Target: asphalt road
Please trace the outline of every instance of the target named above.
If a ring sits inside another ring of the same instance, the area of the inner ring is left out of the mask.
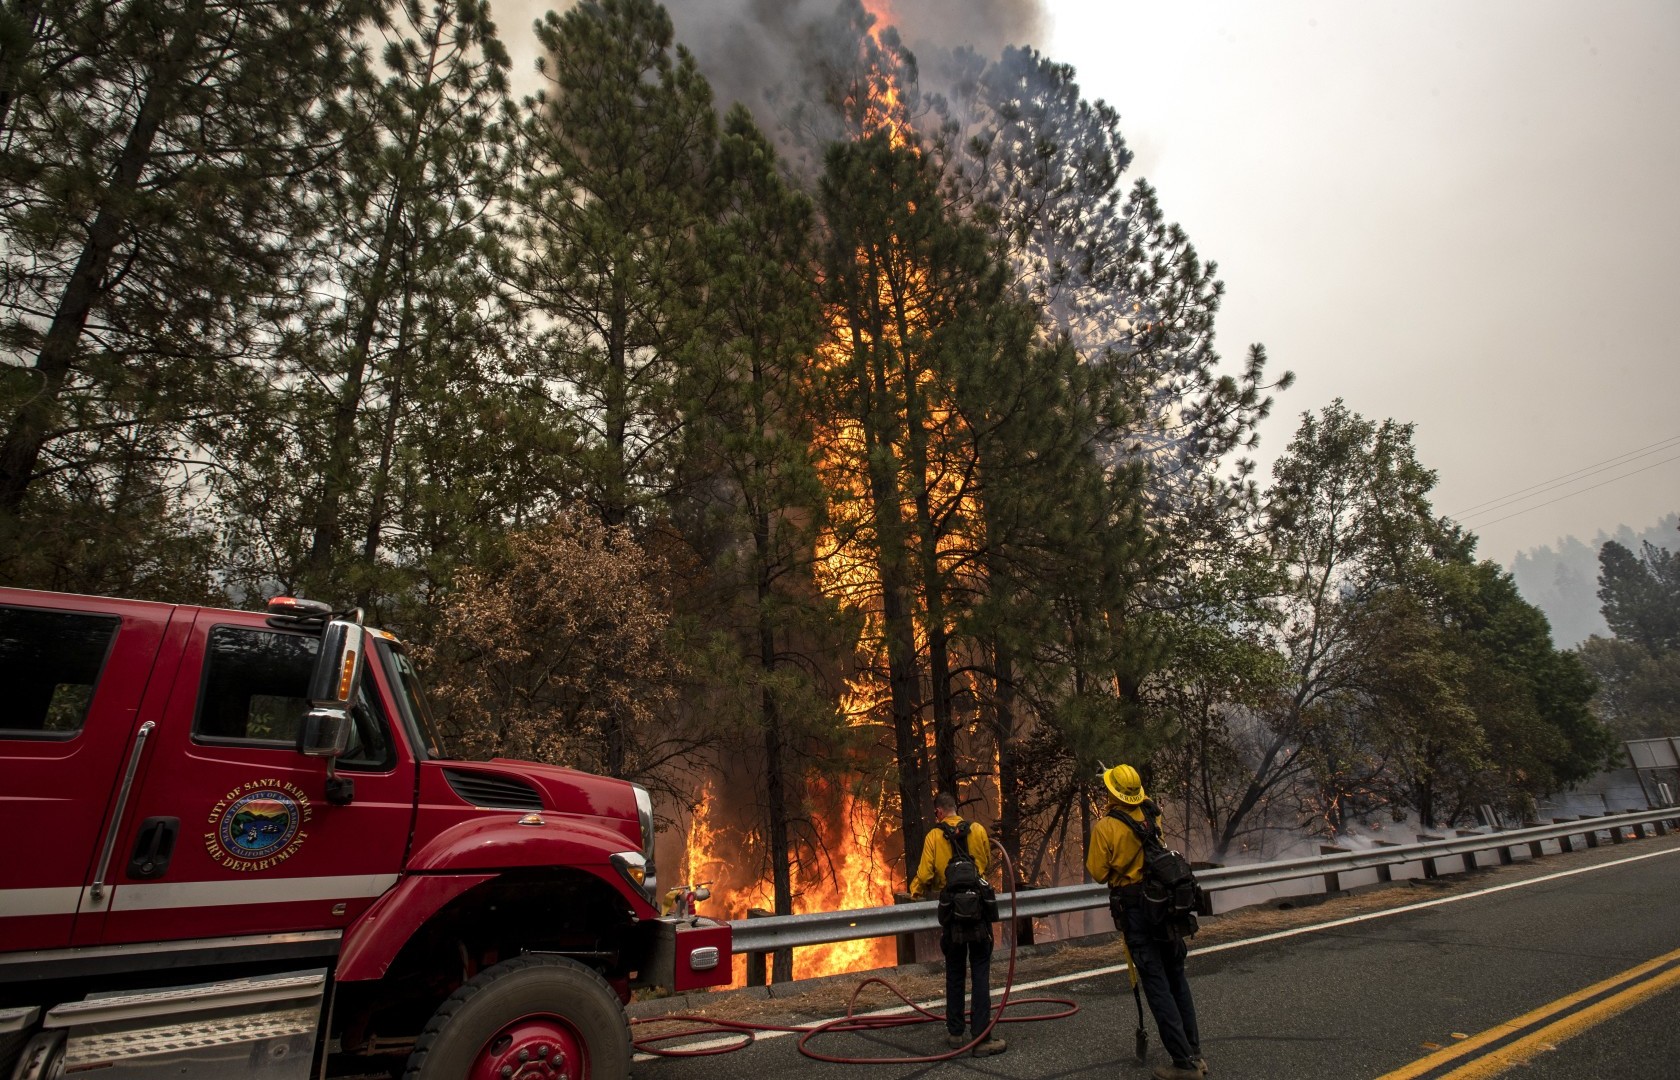
[[[1218,1080],[1333,1078],[1376,1080],[1398,1070],[1423,1080],[1506,1074],[1544,1080],[1607,1078],[1680,1078],[1680,969],[1672,959],[1663,980],[1636,975],[1578,1003],[1557,1002],[1680,949],[1680,841],[1673,837],[1602,850],[1590,860],[1546,860],[1547,874],[1525,882],[1331,925],[1192,951],[1189,967],[1212,1076]],[[635,1080],[872,1078],[969,1075],[1016,1078],[1144,1078],[1150,1071],[1132,1055],[1135,1014],[1124,972],[1075,977],[1032,992],[1072,998],[1082,1010],[1067,1020],[1007,1025],[1008,1053],[985,1059],[963,1058],[931,1065],[834,1065],[800,1056],[792,1038],[767,1039],[736,1053],[706,1058],[637,1060]],[[942,1028],[935,1023],[884,1034],[829,1036],[820,1047],[830,1053],[865,1056],[925,1054],[942,1050]],[[1553,1012],[1515,1031],[1495,1030],[1547,1005]],[[1520,1065],[1505,1061],[1523,1039],[1535,1056]],[[1164,1061],[1150,1021],[1150,1065]]]

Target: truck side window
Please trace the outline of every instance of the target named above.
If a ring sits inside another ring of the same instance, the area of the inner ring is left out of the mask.
[[[308,709],[307,686],[320,641],[310,636],[219,625],[210,631],[205,677],[193,734],[204,742],[245,743],[291,748],[296,746],[303,718]],[[395,762],[386,723],[365,678],[354,714],[350,743],[337,764],[347,769],[384,770]]]
[[[319,643],[315,638],[300,635],[222,626],[211,629],[206,660],[206,672],[194,733],[207,739],[249,741],[295,745],[308,704],[306,696],[309,678]]]
[[[4,687],[5,700],[0,712],[0,733],[10,736],[70,737],[82,729],[103,665],[121,621],[115,616],[46,611],[28,608],[0,607],[0,687]]]

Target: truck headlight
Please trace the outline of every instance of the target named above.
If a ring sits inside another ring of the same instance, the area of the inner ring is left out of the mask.
[[[610,855],[609,860],[622,877],[640,892],[657,908],[657,883],[652,872],[652,867],[644,858],[640,852],[621,852]]]
[[[641,836],[641,854],[643,861],[643,890],[657,906],[657,874],[655,862],[655,830],[652,799],[650,793],[641,785],[632,785],[636,803]]]

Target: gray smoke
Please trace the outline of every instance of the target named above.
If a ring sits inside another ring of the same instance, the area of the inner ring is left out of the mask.
[[[692,51],[715,92],[720,116],[735,100],[749,105],[764,128],[774,131],[781,112],[806,89],[812,66],[839,42],[857,0],[666,0],[678,41]],[[892,0],[892,14],[881,22],[896,27],[906,46],[917,55],[925,82],[931,70],[944,70],[943,57],[953,50],[967,48],[984,58],[995,59],[1007,45],[1041,45],[1049,32],[1042,0]],[[513,61],[512,82],[517,95],[533,93],[540,85],[534,71],[538,47],[531,26],[549,10],[566,11],[568,0],[491,0],[495,19]]]
[[[764,119],[765,107],[801,84],[827,43],[822,39],[846,24],[846,0],[666,0],[679,41],[691,48],[716,93],[721,113],[735,100],[745,103]],[[919,59],[924,79],[936,65],[929,62],[954,49],[969,48],[983,57],[996,58],[1007,45],[1040,45],[1048,30],[1041,0],[895,0],[881,23],[895,27],[904,42]]]

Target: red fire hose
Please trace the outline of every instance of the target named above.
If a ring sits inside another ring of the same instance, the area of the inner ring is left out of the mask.
[[[1034,997],[1011,1000],[1017,951],[1014,930],[1017,909],[1016,892],[1012,890],[1010,909],[1009,962],[1003,994],[984,1031],[961,1047],[930,1055],[862,1058],[822,1053],[808,1045],[818,1035],[880,1031],[947,1020],[946,1016],[915,1004],[892,982],[876,976],[864,978],[853,990],[844,1016],[812,1025],[779,1025],[717,1019],[685,1013],[633,1020],[635,1026],[684,1021],[695,1026],[671,1033],[645,1035],[633,1041],[636,1051],[664,1057],[694,1057],[734,1052],[750,1044],[758,1032],[799,1033],[798,1050],[808,1057],[825,1062],[851,1064],[906,1064],[944,1061],[966,1053],[975,1046],[986,1041],[997,1024],[1058,1019],[1074,1015],[1080,1007],[1069,999]],[[856,1015],[858,995],[870,985],[883,986],[913,1011],[914,1015]],[[737,1035],[740,1040],[726,1045],[692,1049],[665,1049],[655,1044],[705,1035]],[[1059,1011],[1007,1018],[1002,1015],[1010,1005],[1044,1004],[1065,1006]],[[1012,866],[1001,846],[994,840],[991,845],[1003,858],[1006,880],[1013,880]]]

